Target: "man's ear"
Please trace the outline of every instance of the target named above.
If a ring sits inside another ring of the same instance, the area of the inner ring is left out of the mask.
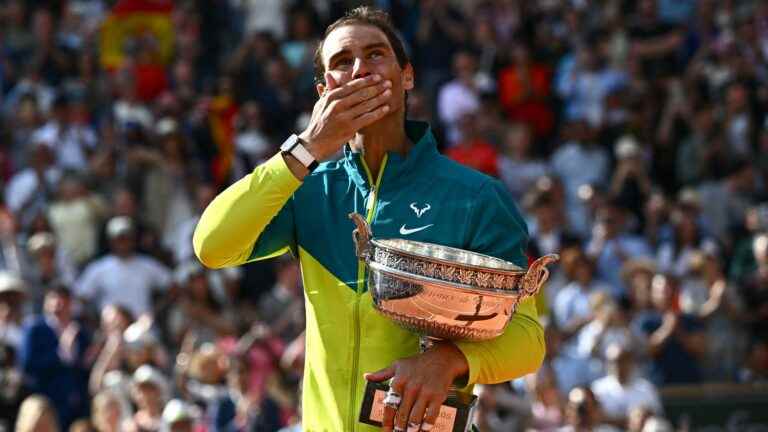
[[[414,81],[414,71],[412,65],[409,63],[405,65],[402,74],[402,85],[404,90],[412,90],[415,84]]]
[[[322,96],[325,91],[325,84],[323,83],[317,83],[316,86],[316,90],[318,94],[318,96],[322,97]]]

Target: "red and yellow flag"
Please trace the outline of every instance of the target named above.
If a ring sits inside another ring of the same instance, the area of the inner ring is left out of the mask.
[[[208,119],[212,137],[217,149],[217,156],[213,159],[211,168],[213,174],[214,182],[219,185],[223,185],[229,178],[235,154],[235,121],[238,111],[238,106],[231,97],[224,95],[214,97],[209,108]]]
[[[158,63],[165,64],[170,62],[173,52],[175,36],[172,19],[172,14],[174,6],[172,0],[119,0],[113,7],[102,25],[100,36],[101,63],[104,68],[111,69],[119,68],[123,63],[126,57],[125,49],[133,39],[153,38],[156,44],[156,55]]]

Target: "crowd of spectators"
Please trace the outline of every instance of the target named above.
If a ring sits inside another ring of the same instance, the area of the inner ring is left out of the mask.
[[[0,2],[0,179],[4,188],[0,222],[0,430],[37,431],[299,431],[304,312],[299,266],[289,257],[214,272],[199,266],[190,241],[198,217],[217,192],[276,152],[284,138],[305,126],[315,98],[312,54],[324,27],[360,1],[179,0],[168,15],[174,49],[169,59],[161,56],[156,34],[126,39],[121,63],[107,67],[101,60],[100,28],[116,2],[103,0],[4,0]],[[669,431],[683,427],[666,419],[659,390],[674,384],[768,381],[768,45],[768,3],[757,0],[377,0],[368,3],[389,11],[407,46],[416,72],[416,88],[408,97],[408,118],[430,121],[446,155],[504,181],[529,222],[531,257],[558,252],[562,258],[538,302],[549,351],[540,372],[513,382],[478,387],[480,430]]]

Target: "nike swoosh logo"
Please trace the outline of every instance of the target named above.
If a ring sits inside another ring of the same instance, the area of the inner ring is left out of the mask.
[[[424,230],[434,225],[435,224],[431,224],[415,228],[406,228],[405,224],[401,226],[399,231],[401,235],[407,235]]]

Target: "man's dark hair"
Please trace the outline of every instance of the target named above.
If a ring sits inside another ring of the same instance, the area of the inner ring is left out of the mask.
[[[367,25],[375,27],[382,31],[385,35],[395,54],[397,60],[400,67],[403,68],[410,62],[403,43],[396,33],[389,16],[386,12],[366,6],[361,6],[347,12],[346,15],[338,19],[327,27],[322,39],[319,43],[315,52],[314,58],[315,78],[315,83],[325,83],[325,69],[322,57],[322,52],[325,40],[330,33],[338,28],[349,25]]]
[[[46,295],[53,294],[60,296],[66,297],[72,299],[72,292],[70,288],[62,283],[57,282],[48,288]]]

